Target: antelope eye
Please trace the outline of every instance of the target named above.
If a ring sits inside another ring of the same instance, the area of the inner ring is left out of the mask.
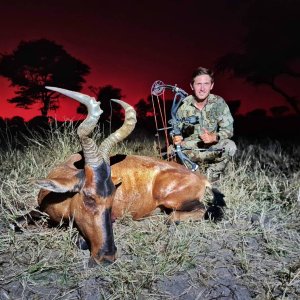
[[[87,206],[91,208],[95,208],[96,207],[96,203],[95,199],[93,195],[89,196],[84,195],[83,200],[83,201],[85,204]]]
[[[85,202],[87,199],[87,202],[90,198],[91,201],[95,201],[96,197],[95,195],[88,191],[83,191],[84,198]]]

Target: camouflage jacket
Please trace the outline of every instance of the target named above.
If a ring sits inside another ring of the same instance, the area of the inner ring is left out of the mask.
[[[177,117],[181,120],[179,126],[181,130],[184,140],[188,140],[197,142],[202,140],[201,139],[198,134],[202,134],[204,128],[211,132],[216,132],[219,136],[220,140],[230,138],[233,136],[233,118],[230,111],[228,106],[224,100],[224,99],[219,96],[210,93],[207,103],[202,110],[197,109],[194,105],[195,101],[194,96],[190,95],[184,99],[182,104],[179,108],[177,112]],[[196,120],[195,124],[190,124],[186,118],[191,116],[195,116]]]

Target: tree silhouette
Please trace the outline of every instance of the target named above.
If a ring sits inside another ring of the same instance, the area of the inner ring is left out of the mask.
[[[10,127],[15,127],[20,128],[24,126],[25,126],[25,122],[23,118],[19,116],[15,116],[11,118],[10,121]]]
[[[171,110],[173,99],[164,99],[153,97],[153,99],[151,95],[145,100],[141,98],[138,103],[135,104],[135,108],[137,113],[137,126],[139,126],[150,131],[156,131],[156,129],[160,129],[164,128],[164,121],[166,126],[167,127],[171,125],[167,122],[171,119]]]
[[[259,109],[256,109],[247,113],[246,116],[249,117],[261,118],[265,118],[267,115],[267,111],[263,109],[257,108]]]
[[[284,76],[295,79],[300,79],[300,70],[297,70],[294,63],[300,58],[300,40],[297,38],[300,34],[299,19],[300,5],[300,1],[296,0],[276,0],[271,2],[267,0],[252,0],[246,12],[245,23],[247,29],[247,33],[243,42],[243,53],[230,53],[217,60],[216,65],[216,70],[224,72],[229,71],[235,76],[243,78],[250,83],[256,85],[268,85],[274,91],[282,96],[287,101],[297,114],[300,114],[300,100],[293,95],[291,95],[280,85],[279,80]]]
[[[1,129],[5,128],[6,123],[2,117],[0,117],[0,132],[1,130]]]
[[[56,110],[59,106],[58,99],[59,95],[52,91],[45,90],[46,85],[69,89],[75,91],[79,91],[85,81],[83,77],[89,73],[89,67],[66,52],[62,46],[46,39],[40,39],[29,41],[21,41],[17,48],[10,54],[2,54],[0,58],[0,75],[11,81],[11,85],[19,89],[15,92],[17,96],[7,101],[13,103],[18,107],[28,109],[34,104],[39,103],[43,104],[40,109],[41,115],[47,117],[49,110]]]
[[[275,107],[271,107],[270,110],[273,116],[276,117],[281,117],[290,110],[289,109],[287,106],[273,106]]]
[[[149,117],[153,116],[153,106],[149,98],[151,98],[151,96],[149,96],[147,100],[141,99],[134,105],[137,115],[137,121],[142,124],[149,121]]]
[[[241,104],[241,101],[239,100],[230,100],[232,101],[228,101],[227,103],[231,112],[231,113],[234,118],[237,114]]]
[[[120,123],[123,119],[122,108],[119,104],[112,102],[111,99],[118,99],[122,100],[124,97],[120,88],[113,87],[112,85],[107,85],[102,87],[96,87],[90,86],[89,89],[94,95],[97,101],[100,101],[100,106],[103,112],[100,118],[99,122],[104,124],[108,122],[110,125],[113,121],[116,125]],[[80,105],[77,110],[77,113],[82,114],[87,114],[86,106]]]

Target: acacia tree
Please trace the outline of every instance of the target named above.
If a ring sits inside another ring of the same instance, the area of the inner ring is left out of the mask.
[[[46,39],[40,39],[31,41],[21,41],[17,48],[10,54],[2,54],[0,58],[0,75],[6,78],[10,81],[12,86],[17,88],[16,97],[7,100],[12,103],[21,108],[28,109],[34,104],[41,103],[40,111],[42,116],[47,117],[49,110],[56,110],[59,106],[58,99],[59,95],[56,92],[45,90],[46,85],[69,89],[75,91],[79,91],[85,81],[83,77],[90,73],[90,67],[83,63],[66,52],[62,46]]]
[[[280,83],[280,79],[284,74],[287,78],[300,79],[300,70],[295,66],[300,57],[300,40],[297,38],[300,34],[299,20],[300,2],[297,0],[277,0],[271,2],[267,0],[252,0],[247,8],[247,12],[244,19],[247,30],[247,33],[244,39],[242,52],[238,53],[236,52],[230,53],[217,60],[216,69],[223,72],[229,71],[235,76],[243,78],[248,82],[255,85],[268,85],[274,91],[282,96],[287,101],[297,114],[300,114],[300,99],[295,96],[288,93]]]

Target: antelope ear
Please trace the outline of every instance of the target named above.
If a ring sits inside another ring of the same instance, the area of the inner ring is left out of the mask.
[[[81,190],[83,183],[79,178],[75,177],[75,178],[63,178],[45,179],[41,179],[35,180],[32,182],[41,188],[58,193],[73,192],[77,192]]]

